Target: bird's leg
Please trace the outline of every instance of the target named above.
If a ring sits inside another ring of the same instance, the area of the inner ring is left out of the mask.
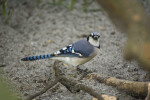
[[[84,69],[81,69],[81,67],[82,66],[77,66],[77,72],[82,75],[80,78],[80,80],[84,78],[87,74],[92,73],[92,71],[88,70],[83,64],[82,67],[84,67]]]

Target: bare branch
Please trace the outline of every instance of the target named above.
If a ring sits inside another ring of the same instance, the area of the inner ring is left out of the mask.
[[[140,97],[145,98],[147,96],[148,86],[148,82],[141,82],[131,81],[119,79],[112,77],[104,76],[94,73],[90,74],[89,73],[89,77],[91,74],[93,78],[94,79],[100,82],[101,83],[105,83],[107,85],[113,86],[119,89],[126,91],[126,93],[135,97]]]

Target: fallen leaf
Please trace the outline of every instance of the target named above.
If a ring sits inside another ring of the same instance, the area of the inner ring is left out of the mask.
[[[30,86],[26,86],[26,89],[29,90],[30,88]]]
[[[92,100],[99,100],[97,98],[93,98]]]
[[[67,64],[63,63],[62,64],[63,66],[67,66]]]
[[[89,80],[93,79],[93,75],[90,75],[89,78]]]
[[[41,46],[46,47],[48,46],[48,43],[45,43]]]
[[[97,27],[102,31],[105,31],[105,28],[101,26]]]
[[[29,51],[28,49],[27,54],[30,55],[31,53],[30,49]]]
[[[49,40],[46,42],[41,46],[46,47],[47,47],[50,42],[51,44],[52,40]]]
[[[110,35],[113,35],[117,32],[114,31],[110,33],[112,34]]]
[[[117,100],[115,96],[109,96],[105,94],[104,94],[101,96],[105,99],[103,100]]]
[[[29,44],[24,44],[25,47],[29,47]]]
[[[139,22],[141,20],[141,16],[138,14],[136,14],[132,16],[132,18],[135,22]]]
[[[52,40],[48,40],[48,43],[52,42]]]
[[[73,78],[76,78],[76,75],[72,75]]]

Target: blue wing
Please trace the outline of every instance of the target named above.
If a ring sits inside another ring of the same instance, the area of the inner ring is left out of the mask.
[[[87,57],[93,52],[94,48],[91,44],[87,42],[88,41],[84,39],[82,40],[81,40],[77,42],[76,42],[73,44],[65,47],[58,51],[53,54],[58,57],[58,56],[61,57]]]
[[[89,43],[86,39],[85,39],[78,41],[72,45],[75,51],[75,52],[80,53],[83,57],[87,57],[91,55],[92,54],[94,50],[94,46]]]
[[[75,52],[74,47],[73,49],[72,45],[68,45],[70,46],[67,46],[54,53],[54,57],[81,57],[81,54]]]

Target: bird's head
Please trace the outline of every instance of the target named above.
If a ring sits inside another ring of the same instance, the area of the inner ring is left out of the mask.
[[[91,34],[87,37],[87,41],[92,45],[98,48],[100,48],[100,34],[97,32],[91,32]]]

